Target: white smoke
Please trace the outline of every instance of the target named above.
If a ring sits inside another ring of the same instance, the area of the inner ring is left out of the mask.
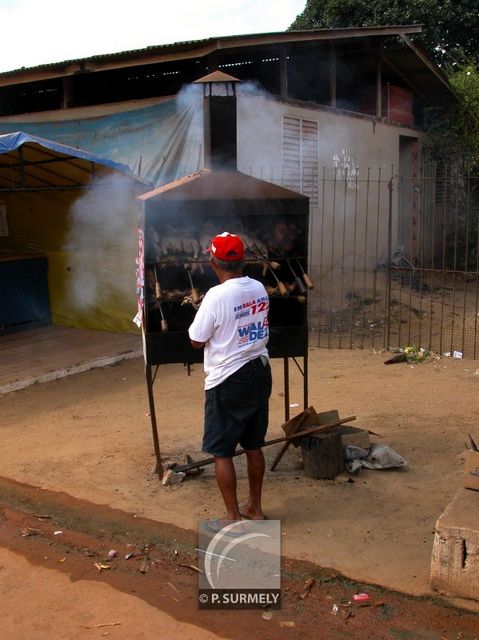
[[[176,103],[179,110],[183,110],[192,108],[199,111],[202,109],[203,87],[201,84],[189,84],[187,85],[183,85],[176,97]]]
[[[134,273],[134,261],[136,253],[136,234],[138,205],[135,197],[146,188],[118,173],[111,174],[94,180],[86,191],[75,201],[70,211],[70,227],[64,248],[67,254],[69,277],[67,292],[69,304],[77,309],[88,310],[94,307],[104,306],[106,314],[109,302],[112,298],[128,296],[133,302],[135,294]]]

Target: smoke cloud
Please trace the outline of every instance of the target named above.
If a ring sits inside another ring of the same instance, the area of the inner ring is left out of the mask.
[[[136,196],[146,188],[119,174],[113,173],[106,177],[95,179],[85,193],[75,201],[70,211],[70,228],[64,248],[69,258],[69,275],[68,290],[69,304],[80,310],[89,311],[96,310],[108,314],[110,305],[115,306],[115,299],[128,299],[134,305],[135,296],[134,265],[136,250],[137,207]]]

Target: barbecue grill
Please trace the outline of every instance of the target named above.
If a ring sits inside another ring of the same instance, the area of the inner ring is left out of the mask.
[[[206,251],[215,235],[226,230],[239,235],[245,244],[245,274],[258,279],[266,286],[270,300],[268,350],[271,358],[284,358],[284,378],[285,420],[289,419],[289,359],[293,359],[303,376],[304,409],[308,403],[308,350],[307,295],[312,285],[307,275],[309,199],[301,194],[244,174],[236,170],[236,97],[234,91],[220,97],[212,96],[211,75],[205,79],[205,169],[180,179],[140,196],[141,212],[139,254],[140,294],[146,378],[157,466],[161,473],[160,454],[153,387],[158,366],[167,363],[184,363],[189,374],[191,364],[203,361],[203,351],[191,348],[188,329],[206,291],[218,282],[209,264],[209,255]],[[304,359],[302,369],[297,360],[298,356]],[[220,136],[215,128],[215,122],[224,135]]]

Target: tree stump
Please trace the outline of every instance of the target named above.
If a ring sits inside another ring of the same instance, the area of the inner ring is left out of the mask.
[[[301,438],[302,459],[303,457],[305,475],[317,479],[331,479],[335,477],[345,469],[343,448],[342,444],[341,433],[338,427],[330,430],[310,436]]]

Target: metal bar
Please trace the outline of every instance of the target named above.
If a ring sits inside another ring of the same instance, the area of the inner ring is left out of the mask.
[[[387,302],[386,331],[383,331],[384,341],[383,347],[390,348],[390,321],[391,299],[392,299],[391,292],[391,274],[392,252],[392,203],[393,181],[393,176],[392,174],[388,186],[389,191],[388,206],[388,268],[387,272],[388,276],[387,281],[387,294],[386,298]]]
[[[330,285],[329,316],[329,322],[328,347],[331,348],[332,325],[333,321],[333,313],[332,309],[333,299],[334,266],[335,244],[335,224],[336,202],[337,169],[334,169],[333,186],[332,218],[331,252],[330,269]]]
[[[285,417],[285,421],[289,420],[290,414],[290,408],[289,385],[289,361],[287,357],[283,359],[284,386],[284,401]]]
[[[436,268],[428,268],[426,267],[422,270],[426,273],[431,274],[436,274],[440,272],[444,271],[445,274],[452,275],[461,273],[462,275],[463,271],[455,271],[452,269],[444,269],[444,270]],[[407,266],[402,267],[400,266],[394,266],[394,271],[402,271],[409,272],[411,269],[411,267]],[[467,273],[470,275],[475,275],[477,272],[468,271]],[[419,269],[414,269],[417,270]]]
[[[410,219],[410,243],[409,252],[411,269],[409,273],[409,293],[408,316],[407,324],[408,328],[408,333],[407,344],[411,346],[412,336],[411,332],[412,328],[412,310],[413,300],[412,295],[413,287],[413,283],[415,275],[413,268],[414,265],[413,260],[414,259],[413,252],[414,243],[413,206],[413,181],[412,174],[409,178],[409,194],[410,199],[409,203]],[[421,289],[418,294],[421,298]],[[399,327],[401,328],[401,316]],[[416,346],[420,347],[422,345],[419,344]]]
[[[420,210],[420,221],[419,232],[420,236],[419,241],[419,278],[420,288],[419,311],[419,319],[418,342],[420,346],[422,343],[423,305],[423,269],[424,247],[425,230],[424,227],[424,214],[425,206],[424,201],[425,197],[424,166],[420,166],[421,201]],[[427,346],[431,349],[431,343]]]
[[[156,460],[156,469],[161,482],[163,470],[162,466],[160,449],[156,416],[153,392],[153,380],[151,374],[151,366],[145,363],[145,372],[149,406],[153,440]]]
[[[301,367],[296,358],[297,357],[292,357],[293,362],[295,363],[298,369],[302,376],[304,376],[304,372]]]
[[[358,206],[358,176],[359,172],[356,166],[355,183],[354,215],[353,234],[353,243],[352,279],[351,303],[350,326],[350,349],[353,349],[353,333],[354,321],[353,312],[354,311],[355,291],[356,258],[356,246],[357,228]]]
[[[303,399],[304,409],[308,408],[307,407],[308,397],[308,353],[306,348],[305,356],[303,354],[303,369],[300,365],[296,358],[297,357],[292,357],[292,359],[296,365],[300,373],[303,377]]]
[[[347,166],[344,172],[343,215],[343,234],[341,252],[341,281],[339,287],[339,300],[340,316],[339,339],[339,347],[341,350],[342,344],[342,339],[344,327],[343,324],[343,317],[342,308],[344,293],[344,256],[346,252],[346,212],[348,193],[348,170]]]
[[[341,267],[340,290],[339,300],[340,316],[339,339],[339,347],[341,350],[342,344],[342,337],[344,328],[343,323],[343,315],[342,310],[344,291],[344,271],[345,249],[346,227],[347,201],[347,192],[348,170],[346,166],[344,177],[343,209],[342,237],[341,260]]]
[[[466,321],[467,305],[467,283],[469,260],[469,249],[470,209],[470,195],[469,191],[470,187],[470,174],[468,169],[468,173],[466,181],[466,209],[465,232],[464,267],[463,286],[463,308],[462,331],[461,351],[465,354],[466,350],[465,343]],[[455,193],[457,199],[458,195],[456,186]]]
[[[303,373],[304,377],[303,382],[303,408],[306,410],[309,405],[309,401],[308,397],[309,393],[309,358],[308,351],[307,347],[305,353],[303,357]]]
[[[431,255],[430,262],[432,268],[435,266],[434,259],[434,251],[436,244],[436,199],[432,198],[432,212],[431,229],[428,228],[427,237],[430,238],[431,243]],[[435,276],[431,267],[431,269],[430,278],[431,288],[431,292],[429,310],[429,342],[432,347],[434,309],[434,288]],[[425,184],[430,190],[432,185],[436,184],[435,177],[432,182],[428,176],[425,183]],[[439,329],[439,344],[442,345],[442,328]],[[439,352],[443,351],[440,345]],[[424,241],[426,241],[426,235],[424,235]],[[442,313],[442,306],[441,308],[441,315]]]
[[[325,168],[323,165],[322,176],[322,195],[321,214],[320,237],[320,250],[319,273],[319,281],[318,300],[321,301],[323,271],[324,242],[324,233],[325,189]],[[318,347],[322,346],[321,345],[321,307],[318,313],[319,313],[318,322]]]
[[[365,205],[365,221],[364,244],[364,253],[363,276],[363,301],[366,297],[367,264],[368,229],[369,207],[370,179],[370,167],[368,167],[367,176],[367,183]],[[366,313],[365,311],[366,305],[363,304],[362,312],[360,348],[363,348],[364,344],[363,338],[364,334],[365,317]]]
[[[373,287],[373,299],[374,297],[373,306],[373,329],[371,345],[374,349],[375,343],[375,337],[376,309],[377,287],[377,265],[378,261],[379,235],[380,206],[381,182],[381,166],[378,171],[377,192],[376,222],[375,252],[375,256],[374,263],[376,265],[374,270]]]
[[[442,353],[444,345],[444,318],[445,296],[445,288],[446,282],[445,277],[447,272],[446,269],[446,230],[447,226],[446,223],[445,210],[443,207],[443,223],[442,246],[442,259],[441,266],[442,264],[441,279],[441,302],[440,325],[440,338],[439,345],[440,343],[439,353]],[[435,194],[437,189],[437,163],[435,166],[434,185]],[[434,274],[430,274],[431,290],[433,287],[433,282]],[[432,331],[432,303],[431,308],[430,326]],[[434,206],[436,209],[436,200],[434,200]],[[431,334],[431,341],[432,339],[432,333]]]
[[[458,212],[457,201],[454,210],[454,255],[453,266],[454,273],[453,278],[452,309],[451,336],[450,349],[451,355],[454,350],[454,338],[455,322],[456,300],[456,282],[457,260],[458,231]],[[447,193],[447,181],[445,178],[444,184],[446,193]],[[444,207],[446,208],[447,199],[445,196],[444,200],[445,202]]]
[[[476,252],[476,259],[475,300],[474,327],[474,340],[473,355],[473,359],[477,359],[477,342],[478,332],[477,334],[478,327],[479,305],[479,216],[476,212],[476,229],[477,227],[476,246],[475,248]],[[476,179],[475,183],[477,192],[478,181]]]

